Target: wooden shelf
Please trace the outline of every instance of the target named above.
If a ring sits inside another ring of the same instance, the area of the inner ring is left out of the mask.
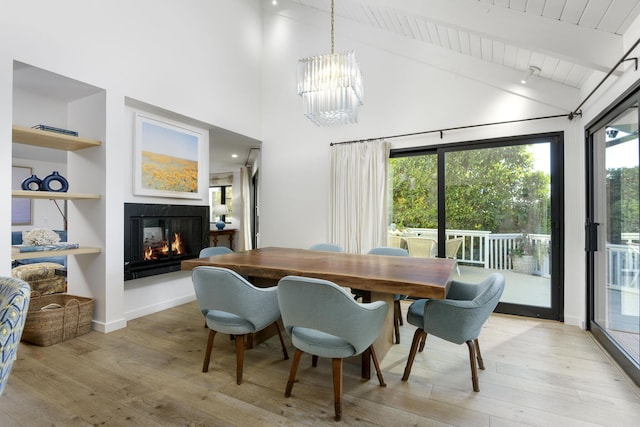
[[[73,136],[63,134],[54,132],[35,129],[14,125],[12,129],[12,138],[13,142],[18,143],[61,150],[72,151],[87,148],[101,146],[100,140],[95,140]]]
[[[50,251],[24,252],[16,253],[12,253],[12,259],[17,260],[22,259],[33,258],[37,258],[57,256],[77,255],[88,254],[92,254],[101,253],[101,249],[96,247],[79,247],[81,248]]]
[[[41,191],[19,190],[12,190],[12,197],[26,198],[35,199],[51,199],[68,200],[97,199],[101,198],[101,194],[93,194],[77,193],[63,192]]]

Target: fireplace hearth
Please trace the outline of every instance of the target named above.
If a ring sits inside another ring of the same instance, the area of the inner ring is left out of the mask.
[[[209,245],[209,206],[125,203],[124,210],[124,281],[161,274],[180,270],[181,261],[198,257],[201,249]]]

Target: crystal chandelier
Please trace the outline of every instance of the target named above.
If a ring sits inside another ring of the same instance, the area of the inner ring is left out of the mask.
[[[334,54],[334,1],[331,0],[331,54],[300,59],[298,63],[298,93],[303,99],[303,113],[318,126],[326,126],[357,123],[357,108],[363,104],[363,87],[361,73],[354,52],[350,51]]]

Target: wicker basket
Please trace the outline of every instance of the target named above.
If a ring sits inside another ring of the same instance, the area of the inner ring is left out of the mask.
[[[93,299],[89,298],[65,294],[54,294],[31,298],[22,337],[23,341],[42,346],[48,346],[88,333],[91,329],[91,324],[93,316]]]

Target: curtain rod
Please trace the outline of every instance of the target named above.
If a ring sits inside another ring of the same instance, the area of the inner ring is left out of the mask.
[[[575,116],[583,115],[580,109],[587,101],[613,73],[622,62],[633,60],[635,61],[635,69],[638,70],[638,58],[627,58],[640,43],[640,37],[610,70],[598,84],[583,100],[573,111],[567,114],[556,115],[506,121],[481,124],[471,125],[449,128],[394,135],[381,137],[330,143],[330,146],[342,144],[366,142],[382,139],[390,139],[434,133],[440,133],[440,138],[443,139],[443,132],[448,131],[488,126],[530,121],[554,118],[565,117],[572,121]]]
[[[382,139],[391,139],[434,133],[440,133],[440,137],[442,140],[444,132],[449,131],[457,130],[487,126],[507,124],[521,122],[531,121],[564,117],[569,117],[571,114],[560,114],[558,115],[546,116],[523,119],[520,119],[505,121],[461,126],[457,127],[447,128],[410,133],[393,135],[381,137],[364,139],[330,143],[330,146],[343,144],[367,142]]]

